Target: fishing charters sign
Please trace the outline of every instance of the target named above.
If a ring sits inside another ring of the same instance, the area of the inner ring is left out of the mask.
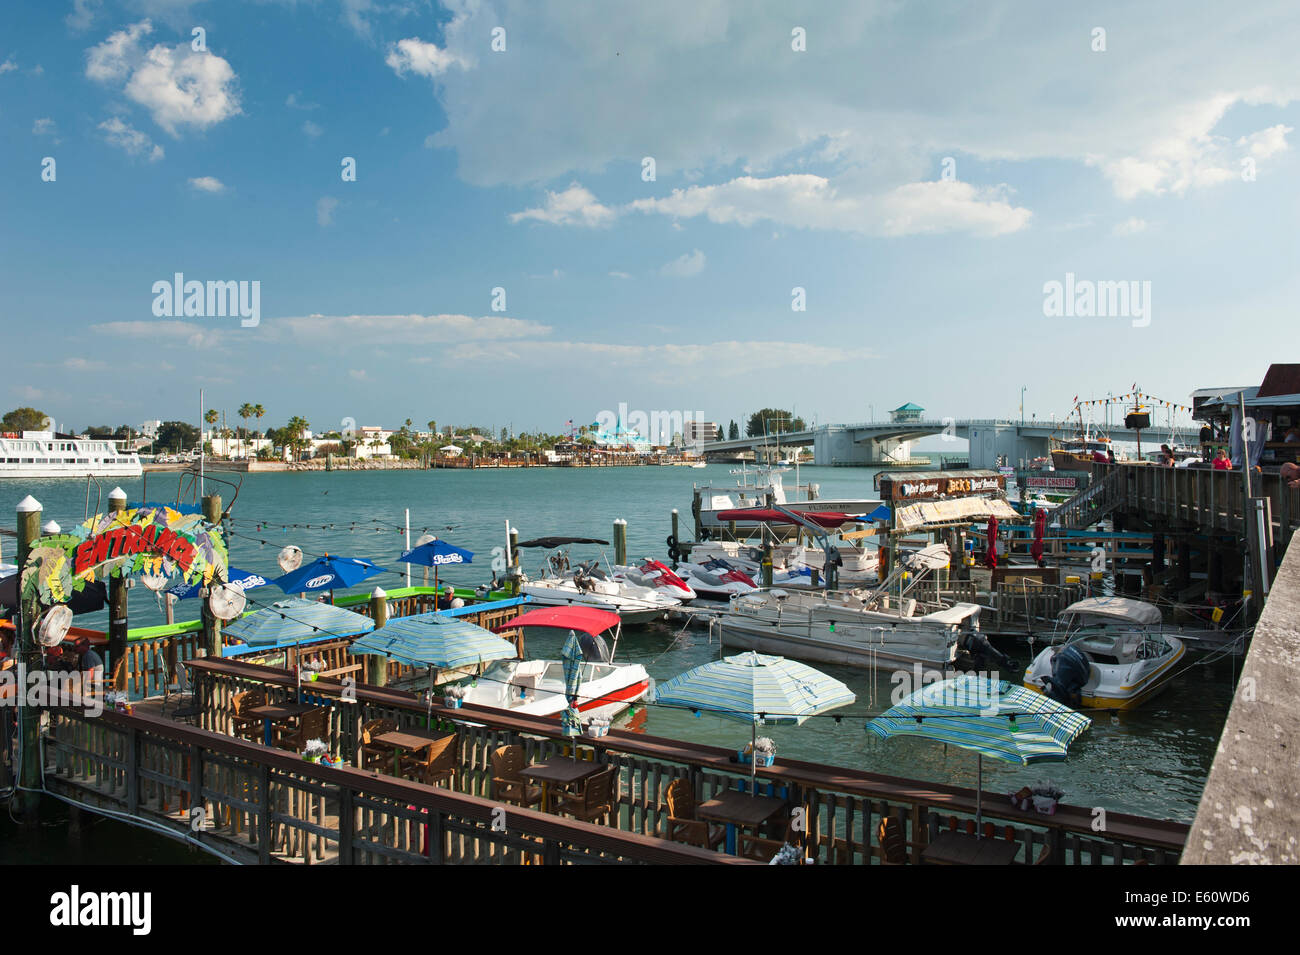
[[[227,574],[227,549],[219,526],[210,525],[199,511],[182,511],[165,505],[145,504],[119,512],[95,515],[69,533],[37,538],[22,571],[21,590],[24,599],[36,598],[43,605],[62,603],[96,577],[149,576],[176,578],[186,584],[207,584],[215,576],[224,581]]]

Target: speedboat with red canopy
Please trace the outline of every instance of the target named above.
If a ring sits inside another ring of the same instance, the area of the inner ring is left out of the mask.
[[[496,633],[531,628],[571,631],[578,636],[583,654],[577,709],[583,717],[612,719],[646,696],[650,687],[650,677],[641,664],[617,664],[611,661],[621,630],[621,620],[617,613],[593,607],[575,606],[535,608],[495,628]],[[493,663],[468,687],[464,702],[538,716],[558,716],[569,706],[565,694],[564,663],[559,660],[501,660]],[[614,634],[612,651],[603,636],[612,630]]]

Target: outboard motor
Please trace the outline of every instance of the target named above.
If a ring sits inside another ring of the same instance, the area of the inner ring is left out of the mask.
[[[1083,652],[1072,646],[1065,646],[1053,655],[1051,662],[1051,675],[1044,678],[1044,687],[1048,696],[1064,704],[1077,707],[1081,705],[1081,691],[1088,681],[1091,671],[1091,663]]]
[[[958,642],[958,648],[961,652],[956,661],[958,670],[995,670],[1009,672],[1017,668],[1013,659],[1000,651],[979,630],[970,630],[961,635]]]

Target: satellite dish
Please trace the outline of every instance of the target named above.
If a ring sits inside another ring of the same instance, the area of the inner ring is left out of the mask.
[[[166,588],[170,581],[168,577],[159,575],[142,575],[140,579],[145,586],[151,591],[156,593],[161,591]]]
[[[73,618],[73,613],[67,605],[60,604],[50,608],[43,616],[38,626],[38,639],[43,647],[54,647],[61,643],[70,628]]]
[[[246,607],[247,599],[242,586],[236,582],[221,584],[215,587],[211,588],[208,599],[208,607],[213,616],[223,621],[229,621],[238,617]]]
[[[286,573],[292,572],[300,567],[303,559],[303,552],[299,547],[292,545],[288,545],[281,550],[277,556],[277,560],[282,570]]]

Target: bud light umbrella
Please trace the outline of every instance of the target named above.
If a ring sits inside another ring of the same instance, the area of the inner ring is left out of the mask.
[[[987,755],[1000,760],[1026,765],[1043,761],[1064,761],[1069,746],[1093,721],[1053,699],[1019,686],[972,673],[926,685],[865,725],[866,730],[884,739],[899,736],[914,736],[951,744],[977,752],[978,777],[976,809],[977,836],[982,828],[982,758]]]
[[[229,583],[238,583],[245,592],[266,585],[271,582],[262,575],[242,570],[232,567],[228,567]],[[188,585],[180,584],[167,589],[167,593],[179,599],[188,599],[198,596],[205,585],[201,582]]]
[[[387,570],[363,559],[325,555],[308,564],[271,581],[288,594],[295,594],[351,587],[370,577]]]
[[[450,544],[437,538],[409,550],[399,556],[398,562],[434,567],[434,590],[438,590],[438,571],[441,565],[472,563],[473,553]],[[427,575],[424,582],[427,584]]]

